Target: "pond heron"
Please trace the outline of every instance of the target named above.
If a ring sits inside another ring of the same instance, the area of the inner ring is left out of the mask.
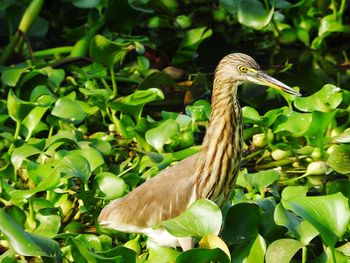
[[[220,61],[215,71],[212,96],[212,110],[209,123],[200,152],[189,157],[162,171],[154,177],[148,180],[123,197],[110,202],[102,211],[98,219],[102,226],[130,233],[143,233],[160,245],[175,247],[179,245],[185,250],[192,248],[192,237],[174,237],[163,228],[154,228],[161,222],[178,216],[195,201],[202,198],[207,198],[222,206],[229,198],[234,187],[240,166],[242,150],[242,113],[237,98],[237,87],[244,82],[250,82],[275,88],[296,96],[301,95],[288,86],[264,73],[254,59],[243,53],[234,53],[226,56]]]

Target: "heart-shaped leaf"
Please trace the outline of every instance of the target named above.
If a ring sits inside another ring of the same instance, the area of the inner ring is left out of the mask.
[[[220,230],[221,226],[222,217],[220,208],[213,202],[209,200],[205,199],[199,199],[181,214],[179,216],[169,220],[161,222],[161,225],[164,226],[169,233],[175,236],[182,237],[194,236],[195,237],[202,237],[211,234],[218,235]]]
[[[279,239],[275,241],[268,247],[266,254],[266,263],[290,263],[293,257],[298,251],[300,249],[304,247],[304,245],[298,241],[293,239]]]
[[[274,6],[269,10],[258,0],[239,0],[238,3],[238,21],[242,24],[246,26],[251,27],[257,30],[259,30],[265,27],[270,21],[273,15],[274,11]]]

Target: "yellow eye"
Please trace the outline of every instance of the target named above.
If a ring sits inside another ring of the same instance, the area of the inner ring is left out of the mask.
[[[248,68],[245,66],[239,66],[239,68],[238,68],[240,72],[245,73],[249,72],[248,71]]]

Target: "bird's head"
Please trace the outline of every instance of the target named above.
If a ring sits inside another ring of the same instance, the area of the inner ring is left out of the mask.
[[[217,74],[220,78],[230,79],[233,81],[238,81],[239,83],[248,82],[257,83],[255,84],[263,85],[278,89],[290,94],[298,96],[301,96],[301,94],[295,91],[290,87],[263,72],[253,58],[245,54],[239,53],[234,53],[224,57],[220,62],[216,70]]]

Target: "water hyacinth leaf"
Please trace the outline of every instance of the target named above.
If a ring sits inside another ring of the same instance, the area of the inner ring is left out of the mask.
[[[319,235],[319,233],[317,230],[309,221],[305,220],[298,225],[297,230],[300,236],[299,241],[305,245],[308,245],[315,237]]]
[[[343,26],[340,19],[336,19],[338,18],[332,14],[331,14],[323,17],[320,21],[320,26],[318,31],[318,35],[322,37],[326,36],[332,33],[333,32],[343,32],[345,28]]]
[[[153,101],[160,100],[164,99],[164,95],[161,90],[160,90],[156,88],[149,88],[151,89],[143,90],[137,90],[133,93],[125,97],[116,100],[110,103],[109,104],[110,107],[115,110],[132,114],[132,115],[135,119],[137,122],[141,117],[141,113],[143,108],[145,104]]]
[[[43,236],[51,238],[55,236],[59,231],[61,226],[61,218],[59,215],[55,214],[50,214],[46,215],[39,212],[35,216],[39,223],[39,225],[35,230],[34,232]]]
[[[38,185],[34,188],[29,190],[18,190],[16,189],[9,191],[9,194],[14,201],[22,203],[27,201],[28,198],[37,193],[51,189],[52,189],[58,185],[60,181],[60,173],[55,170],[51,170],[53,171],[49,171],[42,181],[40,181]]]
[[[286,131],[291,133],[294,136],[302,136],[308,129],[312,120],[312,115],[309,113],[301,113],[293,111],[288,109],[284,111],[281,115],[279,115],[273,126],[273,130],[275,133],[280,132]]]
[[[295,238],[299,239],[300,235],[297,229],[297,228],[302,221],[302,219],[284,208],[280,202],[276,207],[274,211],[274,220],[277,225],[283,226],[287,228],[292,233]]]
[[[259,190],[263,190],[263,189],[277,181],[279,178],[279,173],[276,171],[272,169],[264,171],[263,171],[256,173],[252,173],[250,174],[248,173],[244,175],[247,182],[249,182],[251,186],[258,188]]]
[[[348,130],[347,130],[340,134],[336,136],[332,137],[332,141],[335,143],[350,143],[350,129]]]
[[[117,247],[105,252],[101,253],[97,253],[85,242],[78,238],[70,237],[68,241],[75,249],[71,252],[75,262],[98,262],[107,263],[112,262],[121,263],[125,262],[136,263],[136,253],[133,251],[124,247]]]
[[[94,181],[97,183],[98,187],[105,196],[105,199],[110,200],[112,200],[120,197],[123,195],[126,188],[126,184],[125,184],[124,180],[109,172],[102,172],[104,173],[100,173],[95,177]]]
[[[167,247],[160,246],[152,241],[153,240],[148,239],[147,242],[147,246],[149,254],[147,261],[147,262],[152,263],[158,263],[175,262],[176,259],[180,253],[174,249]]]
[[[297,97],[294,102],[295,107],[300,110],[306,112],[320,111],[323,112],[329,112],[337,108],[342,101],[341,89],[331,84],[327,84],[322,87],[322,89],[308,97]]]
[[[146,76],[139,85],[139,90],[146,90],[150,88],[150,87],[155,88],[162,90],[163,90],[170,87],[174,87],[177,85],[175,81],[167,74],[163,72],[157,71],[154,72]]]
[[[308,191],[308,187],[304,186],[289,186],[283,189],[281,197],[282,197],[282,200],[286,200],[292,197],[301,196],[306,196],[306,195]]]
[[[238,21],[245,26],[251,27],[257,30],[259,30],[265,27],[270,21],[274,12],[274,3],[273,1],[273,5],[270,10],[266,9],[262,3],[258,0],[239,0],[238,3]]]
[[[72,2],[74,6],[78,7],[79,8],[93,8],[98,6],[100,2],[99,0],[73,0]]]
[[[125,114],[121,117],[120,122],[120,130],[122,135],[126,138],[130,139],[134,137],[135,135],[134,128],[135,130],[135,124],[131,117],[128,115]]]
[[[333,151],[330,153],[326,163],[337,172],[342,174],[346,174],[350,173],[350,145],[346,144],[342,145],[334,145]]]
[[[95,35],[97,36],[93,37],[90,43],[90,55],[95,62],[99,63],[107,68],[111,68],[115,63],[122,61],[125,56],[128,53],[127,48],[128,44],[124,44],[111,41],[101,35]]]
[[[215,235],[211,234],[205,236],[200,240],[199,245],[200,248],[205,248],[212,249],[219,248],[226,253],[229,258],[231,259],[230,251],[224,241],[219,237]]]
[[[332,123],[336,114],[336,111],[327,112],[313,111],[312,114],[312,120],[310,125],[309,128],[305,134],[305,135],[309,137],[311,144],[321,147],[324,145],[326,139],[328,140],[327,136],[325,136],[330,124]]]
[[[218,235],[221,227],[222,216],[220,208],[213,202],[209,200],[205,199],[199,199],[194,203],[179,216],[169,220],[161,222],[161,225],[164,226],[169,233],[175,236],[182,237],[192,236],[197,237],[202,237],[211,234]]]
[[[16,253],[27,256],[36,256],[51,257],[54,262],[61,262],[61,253],[59,244],[54,240],[37,235],[26,232],[2,209],[0,209],[0,231],[8,241],[11,247]]]
[[[282,199],[283,206],[291,210],[296,214],[307,220],[317,229],[321,236],[323,241],[327,246],[334,247],[339,238],[344,234],[348,226],[350,218],[350,212],[348,204],[348,199],[344,197],[341,193],[333,194],[334,195],[305,197],[295,196],[286,200]]]
[[[89,178],[91,174],[91,170],[90,165],[88,161],[85,157],[83,157],[81,153],[72,151],[70,152],[63,151],[59,151],[56,155],[57,161],[56,165],[55,170],[61,172],[59,173],[64,173],[64,177],[70,178],[71,177],[75,177],[80,178],[84,183]]]
[[[24,119],[22,124],[23,124],[22,128],[25,127],[25,129],[24,133],[26,137],[26,140],[28,140],[32,135],[34,131],[38,128],[38,124],[39,124],[42,118],[48,109],[48,107],[42,107],[38,106],[31,110],[30,112]]]
[[[266,257],[266,263],[290,263],[293,257],[298,251],[299,250],[304,247],[304,245],[298,241],[293,239],[280,239],[275,241],[267,248]]]
[[[164,95],[162,91],[160,89],[154,88],[150,88],[146,90],[137,90],[133,93],[132,94],[125,97],[120,100],[124,103],[131,105],[143,105],[150,102],[157,100],[164,99]]]
[[[159,152],[163,152],[163,147],[171,137],[179,133],[179,126],[176,121],[169,119],[168,119],[156,127],[147,131],[145,135],[145,138],[148,144],[149,144],[153,147]]]
[[[222,236],[226,242],[230,243],[238,244],[253,240],[255,239],[258,234],[258,230],[260,221],[260,215],[259,208],[255,204],[245,203],[240,203],[230,208],[225,217],[224,227],[222,232]],[[245,220],[242,220],[243,213],[245,216]]]
[[[56,87],[59,87],[61,83],[64,79],[65,75],[65,73],[63,69],[55,69],[49,66],[48,67],[40,68],[42,69],[38,70],[41,74],[46,75],[48,76],[48,80]]]
[[[246,258],[247,262],[262,263],[264,263],[264,261],[266,250],[266,244],[265,240],[261,235],[257,235],[257,236],[250,249],[249,255]]]
[[[15,87],[18,82],[20,78],[23,73],[28,72],[28,69],[26,68],[7,68],[7,69],[3,71],[1,75],[1,79],[4,84],[9,86],[11,87]]]
[[[51,113],[52,115],[71,123],[77,124],[81,123],[85,119],[87,115],[85,111],[81,108],[79,104],[75,101],[66,97],[64,97],[57,100],[53,109]]]
[[[77,154],[82,156],[88,161],[90,166],[90,170],[93,171],[98,167],[104,164],[105,163],[103,158],[100,152],[95,149],[91,147],[84,147],[84,148],[76,150],[71,151],[71,154]]]
[[[18,148],[15,148],[11,156],[11,161],[14,166],[14,167],[17,171],[21,166],[24,160],[31,156],[36,155],[41,153],[41,150],[29,144],[24,144]]]
[[[192,105],[186,107],[186,113],[191,116],[192,119],[200,121],[204,121],[209,119],[211,112],[211,106],[207,101],[203,100],[198,100]]]
[[[261,120],[261,118],[257,110],[252,107],[248,106],[246,106],[242,108],[242,112],[244,119],[244,123],[259,123]]]
[[[8,112],[10,116],[13,120],[17,122],[21,122],[27,115],[35,106],[31,104],[16,97],[12,90],[10,90],[8,94],[7,105]]]
[[[183,34],[183,38],[178,49],[171,62],[172,65],[179,65],[185,63],[190,60],[191,60],[198,47],[203,41],[211,36],[213,32],[212,29],[208,29],[207,27],[200,27],[198,28],[194,28],[187,31]]]
[[[226,253],[219,248],[212,249],[200,248],[195,248],[197,249],[192,249],[184,252],[179,255],[176,259],[175,263],[185,263],[190,262],[203,263],[214,262],[229,263],[230,259]]]

